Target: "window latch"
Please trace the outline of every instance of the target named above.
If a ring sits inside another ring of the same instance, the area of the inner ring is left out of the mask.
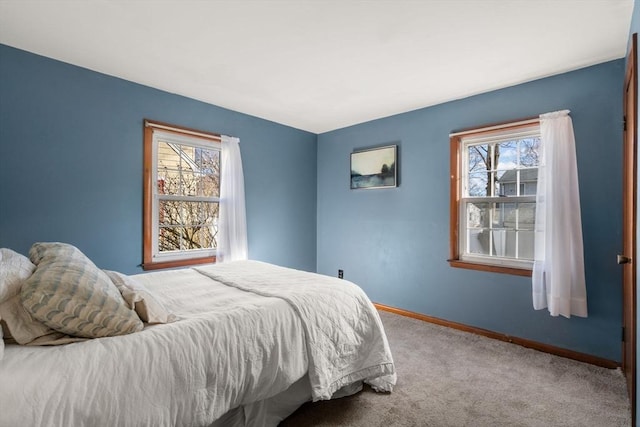
[[[627,264],[631,263],[632,259],[629,257],[622,255],[618,254],[617,257],[617,264],[623,265],[621,264]]]

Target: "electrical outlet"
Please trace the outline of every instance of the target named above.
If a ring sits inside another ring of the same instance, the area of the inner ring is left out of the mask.
[[[338,277],[339,279],[343,279],[343,271],[344,270],[340,269],[338,271]]]

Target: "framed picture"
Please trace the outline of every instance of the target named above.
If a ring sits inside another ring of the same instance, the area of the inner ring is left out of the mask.
[[[357,189],[391,188],[397,186],[397,145],[382,147],[358,151],[351,153],[351,180],[350,189]]]

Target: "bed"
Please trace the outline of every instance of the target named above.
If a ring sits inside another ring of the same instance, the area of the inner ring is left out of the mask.
[[[376,391],[391,392],[396,381],[395,369],[383,326],[375,308],[361,289],[351,282],[254,261],[236,262],[127,276],[114,272],[102,272],[118,290],[127,309],[135,313],[141,323],[122,335],[91,338],[74,336],[49,327],[50,313],[45,326],[31,314],[25,318],[35,323],[41,335],[25,345],[4,341],[4,351],[0,353],[0,426],[275,426],[305,402],[336,398],[358,392],[366,382]],[[24,338],[16,324],[16,311],[29,307],[33,279],[48,264],[36,258],[33,270],[25,268],[7,291],[2,289],[2,281],[8,270],[0,260],[0,323],[5,336]],[[19,308],[15,302],[18,297],[23,304]]]

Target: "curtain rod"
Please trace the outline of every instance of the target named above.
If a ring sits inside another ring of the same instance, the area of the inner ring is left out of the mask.
[[[450,137],[467,135],[467,134],[484,132],[495,130],[499,130],[505,128],[524,125],[538,123],[540,120],[538,116],[534,118],[526,119],[518,121],[501,124],[479,128],[469,129],[457,132],[450,133],[449,135]]]
[[[221,135],[212,133],[206,133],[186,128],[179,127],[152,121],[150,120],[145,120],[144,123],[146,127],[156,128],[176,132],[184,133],[189,134],[195,136],[203,137],[208,139],[221,140]]]

